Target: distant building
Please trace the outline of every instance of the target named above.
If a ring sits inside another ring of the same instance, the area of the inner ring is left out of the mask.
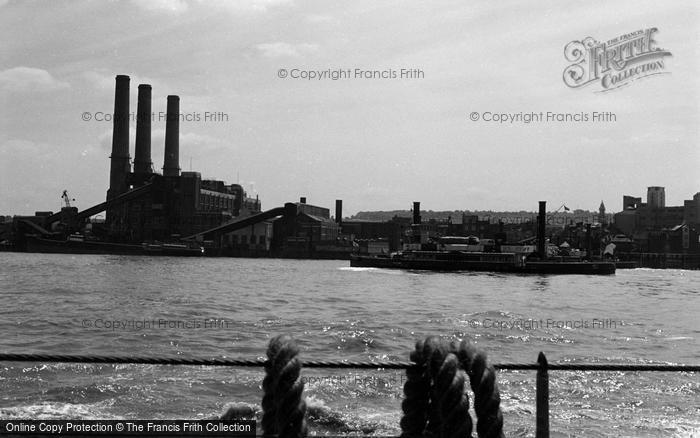
[[[384,222],[380,221],[350,220],[343,221],[342,226],[343,235],[350,236],[357,240],[378,240],[382,239],[388,241],[389,250],[393,251],[400,250],[407,230],[411,228],[411,218],[395,217],[393,219]]]
[[[633,239],[640,252],[675,252],[684,253],[698,251],[697,238],[698,230],[700,230],[700,192],[696,193],[691,200],[685,200],[683,206],[665,206],[665,191],[664,187],[648,186],[646,203],[640,203],[641,199],[630,196],[623,196],[623,210],[614,215],[614,226],[620,232]]]
[[[485,235],[489,230],[489,220],[480,220],[478,215],[471,215],[463,214],[462,217],[461,229],[457,227],[459,231],[454,235],[459,235],[466,236],[473,235],[479,237],[485,237]]]
[[[265,254],[270,250],[273,236],[273,223],[270,221],[262,221],[250,226],[233,232],[227,233],[222,236],[222,247],[227,250],[232,255],[244,254],[248,255]]]
[[[684,200],[684,222],[689,225],[694,227],[700,231],[700,192],[694,195],[692,200]]]
[[[237,184],[226,185],[223,181],[202,179],[199,172],[183,172],[178,176],[163,176],[155,174],[151,178],[151,190],[142,196],[127,203],[123,208],[123,216],[112,215],[113,221],[110,225],[110,231],[125,240],[139,243],[154,240],[164,241],[181,236],[188,236],[220,225],[237,217],[250,215],[261,211],[261,204],[258,198],[249,198],[241,186]]]
[[[637,210],[630,208],[617,213],[614,216],[614,224],[617,229],[624,234],[628,236],[632,236],[636,228],[637,214]]]
[[[636,197],[625,195],[623,197],[623,205],[622,209],[624,210],[631,209],[635,209],[641,206],[642,204],[642,198],[640,197]]]
[[[332,242],[336,242],[339,236],[340,226],[336,221],[330,217],[330,209],[305,203],[307,198],[302,197],[296,205],[297,216],[291,218],[284,216],[274,221],[273,226],[273,237],[272,244],[275,249],[287,254],[299,253],[313,251],[318,244]]]
[[[664,187],[653,186],[647,188],[647,206],[651,208],[659,209],[665,207],[665,191]]]
[[[601,205],[600,203],[599,209],[598,222],[602,225],[607,225],[607,221],[606,212],[605,214],[606,209],[603,201],[601,199]]]

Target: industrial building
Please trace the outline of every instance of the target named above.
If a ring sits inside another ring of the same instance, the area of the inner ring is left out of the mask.
[[[180,99],[174,95],[167,96],[165,143],[162,172],[155,171],[151,155],[151,110],[152,88],[149,84],[139,84],[136,117],[136,134],[132,167],[129,142],[130,76],[118,75],[116,79],[109,181],[105,202],[81,211],[70,205],[69,198],[65,197],[66,205],[58,212],[38,212],[33,216],[14,217],[10,233],[13,247],[17,250],[45,252],[143,253],[147,248],[152,253],[167,246],[170,255],[178,247],[203,248],[211,255],[283,256],[314,257],[319,248],[325,248],[324,255],[331,255],[339,240],[340,221],[331,219],[329,209],[308,204],[304,197],[297,203],[287,203],[282,207],[262,211],[260,199],[249,197],[242,186],[217,180],[202,179],[201,174],[195,171],[181,172],[179,163],[180,147],[179,141]],[[105,222],[90,219],[101,212],[105,212]],[[342,202],[338,199],[336,217],[342,216]]]
[[[623,196],[623,210],[614,215],[614,226],[615,230],[625,235],[633,242],[636,252],[651,253],[700,254],[700,243],[697,238],[700,230],[700,192],[695,194],[692,199],[684,201],[684,206],[667,206],[665,202],[665,187],[652,186],[647,189],[647,202],[642,202],[642,198],[627,195]]]
[[[110,173],[110,184],[107,194],[106,224],[109,241],[141,242],[150,241],[168,241],[195,234],[220,225],[238,216],[259,213],[262,208],[259,199],[250,199],[241,186],[214,180],[203,180],[199,172],[181,172],[179,164],[179,96],[167,96],[167,104],[164,160],[161,174],[155,172],[151,159],[151,85],[140,84],[138,88],[137,121],[133,173],[131,168],[129,150],[129,76],[119,75],[116,79],[113,134]],[[117,203],[109,202],[136,189],[141,189],[143,194],[127,202]]]
[[[647,194],[647,202],[643,204],[641,197],[635,197],[627,195],[623,196],[622,211],[614,215],[615,227],[620,231],[630,236],[639,233],[669,228],[684,224],[700,230],[700,192],[695,194],[691,200],[685,200],[683,206],[665,206],[665,187],[648,187]]]

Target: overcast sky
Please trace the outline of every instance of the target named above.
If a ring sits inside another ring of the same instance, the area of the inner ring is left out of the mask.
[[[81,210],[104,200],[107,191],[112,123],[94,120],[95,112],[112,112],[115,74],[131,75],[131,109],[135,112],[138,83],[153,85],[153,111],[165,111],[166,95],[179,94],[182,113],[224,112],[228,122],[181,122],[180,166],[231,183],[239,181],[252,194],[259,194],[265,210],[306,195],[308,202],[332,208],[335,199],[343,199],[346,216],[361,210],[409,209],[412,201],[421,201],[424,209],[537,210],[537,200],[547,200],[552,210],[560,205],[595,210],[603,199],[609,211],[620,211],[622,194],[646,196],[646,186],[665,186],[667,205],[679,205],[700,190],[700,4],[696,1],[540,1],[463,2],[247,0],[219,1],[0,1],[0,214],[24,214],[61,208],[61,192],[67,188]],[[615,91],[599,93],[595,85],[573,89],[563,83],[565,44],[590,36],[601,41],[649,27],[659,28],[653,39],[673,56],[664,58],[666,74],[647,77]],[[470,112],[614,112],[616,122],[503,124],[469,120]],[[404,68],[422,69],[423,78],[374,79],[308,80],[279,77],[279,70],[396,70]],[[163,161],[164,122],[153,122],[153,162],[159,172]],[[84,111],[94,115],[90,121],[82,121]],[[134,156],[134,124],[130,148]]]

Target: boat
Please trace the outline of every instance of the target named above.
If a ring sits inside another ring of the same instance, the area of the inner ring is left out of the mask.
[[[144,243],[142,246],[148,255],[180,256],[199,256],[204,254],[204,247],[196,246],[191,247],[185,244],[167,243]]]
[[[625,261],[615,260],[614,262],[615,264],[617,269],[636,269],[640,267],[640,266],[639,262],[635,261]]]
[[[572,274],[605,275],[614,274],[616,269],[615,263],[600,261],[590,261],[558,259],[532,260],[518,253],[453,251],[437,251],[410,250],[397,252],[387,255],[366,255],[352,254],[351,259],[351,267],[365,267],[441,271],[485,271],[530,274]]]
[[[26,252],[48,253],[91,254],[141,255],[162,256],[204,256],[204,248],[200,246],[175,243],[150,243],[134,244],[116,243],[85,239],[82,235],[72,234],[65,240],[61,240],[31,235],[26,236],[25,248]]]
[[[526,274],[567,274],[606,275],[615,274],[616,264],[610,261],[596,261],[586,260],[580,256],[551,256],[546,244],[545,231],[546,205],[545,201],[540,201],[540,210],[538,220],[537,245],[518,244],[510,245],[490,239],[480,239],[475,236],[445,236],[429,242],[426,235],[422,230],[420,215],[420,203],[414,201],[413,224],[406,234],[408,243],[404,244],[403,250],[388,254],[351,254],[351,267],[365,267],[441,271],[484,271]]]

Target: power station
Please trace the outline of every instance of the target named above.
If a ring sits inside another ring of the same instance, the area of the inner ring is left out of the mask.
[[[130,165],[129,144],[129,104],[130,80],[129,76],[119,75],[116,79],[113,124],[113,136],[110,171],[110,185],[107,191],[106,222],[108,240],[136,243],[151,241],[169,241],[196,234],[221,225],[240,215],[252,215],[262,211],[259,199],[249,198],[241,186],[214,180],[202,180],[199,172],[181,172],[179,161],[179,142],[180,98],[174,95],[167,96],[165,142],[162,175],[154,171],[151,156],[151,85],[139,84],[136,120],[136,135],[133,170]],[[116,202],[126,194],[130,194],[128,202]]]
[[[68,195],[64,192],[65,205],[60,212],[37,212],[35,216],[18,216],[13,219],[14,245],[16,249],[37,252],[137,253],[179,255],[198,255],[204,253],[204,247],[211,255],[286,256],[309,256],[318,243],[335,243],[339,234],[341,220],[332,220],[328,209],[307,204],[305,199],[263,212],[259,198],[249,197],[241,185],[202,178],[199,172],[180,170],[179,146],[180,98],[174,94],[167,97],[166,129],[162,173],[155,172],[151,155],[151,119],[152,87],[148,84],[139,84],[136,118],[136,134],[132,169],[129,140],[130,102],[130,77],[119,74],[116,78],[109,183],[105,202],[79,212],[77,208],[70,206]],[[89,219],[105,211],[104,222]],[[342,201],[336,203],[338,219],[342,210]]]

